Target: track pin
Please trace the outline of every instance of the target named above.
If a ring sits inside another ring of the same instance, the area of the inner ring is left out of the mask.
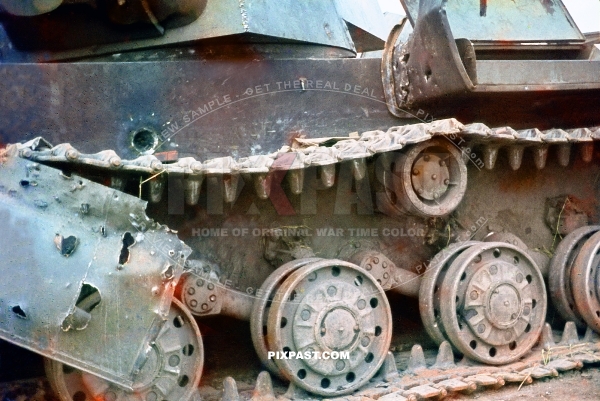
[[[521,165],[524,151],[524,147],[522,146],[511,146],[509,149],[509,164],[513,171],[515,171],[519,169]]]
[[[548,154],[548,145],[544,146],[535,147],[533,151],[534,153],[534,161],[536,168],[540,170],[544,168],[545,167]]]
[[[203,175],[195,175],[197,176],[192,176],[184,180],[184,195],[186,204],[192,206],[197,204],[199,199],[202,184],[204,177]]]
[[[485,145],[483,148],[483,153],[484,165],[487,170],[491,170],[494,168],[497,158],[498,154],[499,146],[493,145]]]
[[[335,176],[336,168],[335,164],[330,164],[326,165],[320,166],[321,171],[321,178],[322,182],[326,188],[331,188],[335,183]]]

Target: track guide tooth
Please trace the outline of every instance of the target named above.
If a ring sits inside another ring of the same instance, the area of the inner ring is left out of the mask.
[[[541,337],[541,341],[543,348],[547,350],[555,346],[556,345],[554,339],[552,329],[550,325],[551,324],[545,323],[543,328],[542,331]]]
[[[515,171],[519,169],[522,163],[524,148],[523,146],[512,146],[510,147],[509,148],[509,163],[511,168]]]
[[[233,203],[237,196],[237,191],[239,179],[239,174],[230,174],[223,177],[224,185],[224,195],[226,203]]]
[[[536,168],[540,170],[544,168],[546,164],[548,153],[548,146],[538,146],[533,149],[534,155],[534,161]]]
[[[304,169],[294,169],[287,172],[287,178],[291,191],[295,195],[299,195],[303,192],[304,176]]]
[[[494,168],[497,158],[499,149],[499,145],[485,145],[483,148],[483,153],[484,165],[487,170],[491,170]]]
[[[274,392],[271,377],[267,371],[261,371],[257,378],[256,385],[252,395],[251,401],[275,401],[276,398]]]
[[[571,149],[572,144],[559,144],[557,149],[558,155],[558,159],[560,166],[565,167],[569,165]]]
[[[410,358],[408,363],[408,367],[407,372],[417,372],[421,370],[426,369],[426,364],[423,349],[419,344],[415,344],[411,350]]]
[[[126,182],[124,178],[115,176],[112,176],[111,178],[111,182],[110,184],[111,188],[121,191],[123,191],[125,187]]]
[[[331,188],[335,183],[335,176],[336,168],[335,164],[330,164],[326,165],[320,166],[321,178],[322,182],[326,188]]]
[[[378,374],[381,379],[387,382],[390,382],[399,377],[399,373],[397,368],[393,354],[389,350]]]
[[[444,369],[449,368],[455,366],[453,353],[451,345],[448,341],[443,341],[440,345],[438,353],[436,359],[436,361],[432,368],[437,369]]]
[[[357,182],[363,180],[366,175],[367,168],[366,161],[363,157],[359,159],[354,159],[351,161],[352,165],[352,169],[354,178]]]
[[[254,187],[257,195],[260,199],[264,200],[268,198],[270,194],[271,186],[272,176],[267,174],[258,174],[254,179]]]
[[[586,332],[582,341],[583,342],[599,342],[600,340],[600,334],[597,333],[589,327],[587,327]]]
[[[160,175],[154,178],[149,181],[149,188],[150,190],[149,199],[151,203],[159,203],[162,198],[162,194],[164,187],[164,179]]]
[[[190,177],[184,180],[184,195],[186,204],[192,206],[197,204],[198,202],[204,177],[203,175],[196,176]]]
[[[592,142],[586,142],[581,144],[581,148],[580,152],[582,160],[586,163],[590,163],[591,162],[593,158],[594,148],[594,143]]]
[[[220,401],[239,401],[240,399],[235,380],[231,377],[225,377],[223,384],[223,394]]]
[[[559,344],[562,345],[573,345],[579,343],[579,339],[576,326],[574,322],[570,321],[565,324],[565,326],[561,340]]]

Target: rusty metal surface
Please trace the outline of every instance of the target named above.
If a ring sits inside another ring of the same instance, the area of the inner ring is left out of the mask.
[[[139,368],[146,358],[144,351],[160,330],[167,315],[176,283],[182,271],[182,266],[190,250],[165,227],[155,223],[144,214],[145,203],[124,193],[107,188],[75,175],[66,176],[59,170],[21,159],[17,155],[19,150],[30,150],[35,144],[12,146],[2,152],[0,205],[5,234],[0,244],[4,258],[3,268],[5,278],[0,285],[0,336],[6,340],[125,386],[131,386]],[[96,301],[85,307],[80,304],[82,299],[93,294]]]
[[[517,360],[529,351],[537,341],[543,327],[546,316],[547,304],[546,288],[541,273],[533,260],[519,248],[505,243],[481,243],[473,245],[459,255],[450,266],[440,288],[440,313],[443,326],[442,330],[454,346],[471,359],[494,365],[506,364]]]
[[[293,271],[276,292],[267,320],[267,337],[270,351],[274,353],[294,354],[295,358],[281,358],[275,357],[274,361],[282,374],[296,386],[312,393],[324,396],[337,396],[351,393],[365,384],[375,375],[383,363],[390,343],[392,322],[389,303],[381,287],[367,272],[350,263],[339,260],[319,260]],[[297,358],[297,354],[304,355],[315,353],[321,356],[314,359]]]
[[[413,37],[406,42],[396,45],[392,60],[396,100],[388,103],[391,111],[399,106],[410,109],[431,108],[444,115],[452,115],[469,120],[473,118],[483,122],[493,121],[493,113],[513,116],[514,121],[522,121],[517,110],[505,109],[508,101],[522,108],[538,109],[538,113],[549,116],[562,110],[574,108],[574,102],[586,98],[597,99],[600,94],[600,85],[597,79],[600,64],[592,59],[593,47],[587,44],[561,3],[557,2],[545,6],[540,2],[528,2],[518,7],[509,1],[493,3],[489,11],[494,18],[487,18],[484,10],[479,16],[479,4],[474,1],[452,2],[429,0],[420,2],[419,17],[415,22]],[[532,25],[521,23],[521,16],[535,23],[544,22],[544,17],[561,20],[563,24],[542,25],[542,29],[532,29]],[[543,46],[527,46],[527,40],[542,42]],[[479,109],[475,114],[466,111],[475,107]],[[389,80],[389,67],[383,79]],[[523,7],[531,8],[525,15]],[[563,121],[570,119],[561,113]],[[540,15],[531,19],[531,15]]]
[[[204,351],[199,329],[192,316],[178,300],[173,301],[165,323],[152,343],[149,357],[133,385],[133,390],[128,390],[85,372],[72,368],[54,360],[46,359],[45,366],[48,379],[55,393],[64,401],[121,400],[143,400],[195,401],[199,400],[198,387],[202,374],[204,358]]]
[[[590,238],[586,240],[574,261],[570,276],[571,284],[571,288],[574,288],[573,295],[576,307],[578,312],[589,327],[596,331],[600,331],[600,293],[598,268],[600,265],[600,256],[598,255],[600,247],[600,235],[597,231]]]
[[[554,306],[565,320],[572,321],[581,328],[586,326],[576,306],[573,293],[581,290],[573,286],[572,277],[573,266],[576,259],[583,246],[590,237],[600,229],[600,226],[586,226],[573,231],[563,239],[557,248],[554,256],[551,261],[548,279],[549,289]]]
[[[291,1],[224,0],[220,1],[198,1],[193,7],[188,4],[175,7],[149,1],[146,7],[137,2],[131,6],[122,11],[117,7],[109,7],[103,12],[84,4],[64,4],[53,13],[31,17],[15,17],[2,15],[3,29],[0,29],[0,41],[6,43],[4,57],[8,61],[30,61],[90,57],[98,55],[120,53],[128,50],[153,48],[214,39],[222,39],[248,43],[257,42],[303,42],[344,49],[350,54],[359,49],[383,47],[385,23],[377,2],[372,0],[348,6],[345,1],[308,3]],[[122,27],[113,22],[121,24],[137,21],[152,23]],[[164,16],[174,12],[179,16],[163,23]],[[60,32],[62,40],[57,40],[56,32]],[[82,32],[94,33],[82,36]],[[105,13],[113,20],[107,20]]]

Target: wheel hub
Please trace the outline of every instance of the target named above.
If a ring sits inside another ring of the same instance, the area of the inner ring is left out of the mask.
[[[492,345],[500,345],[514,340],[524,332],[529,322],[529,312],[531,308],[526,305],[531,305],[532,301],[525,290],[528,283],[523,273],[518,267],[502,261],[496,261],[483,266],[473,275],[466,288],[465,314],[468,318],[467,321],[475,336]]]
[[[302,267],[290,275],[281,285],[274,297],[290,301],[275,304],[270,308],[267,324],[267,337],[270,350],[289,354],[288,358],[273,359],[283,376],[288,378],[301,388],[323,396],[337,396],[353,392],[371,379],[381,366],[388,350],[391,338],[391,316],[388,303],[382,288],[373,277],[357,266],[340,260],[321,260]]]
[[[295,348],[300,352],[319,353],[337,351],[346,351],[351,353],[351,360],[339,360],[311,359],[307,360],[313,370],[324,375],[336,374],[356,368],[365,359],[368,352],[368,347],[376,330],[375,323],[369,316],[367,305],[367,300],[359,288],[352,284],[341,281],[332,280],[314,286],[302,300],[295,314],[293,335]]]
[[[495,327],[502,328],[511,327],[517,320],[522,308],[521,298],[517,289],[511,283],[504,283],[499,285],[492,291],[488,301],[487,309],[489,312],[489,317],[490,321]]]
[[[348,307],[344,305],[340,305],[332,308],[325,312],[318,327],[320,333],[315,338],[320,339],[319,343],[325,348],[337,351],[352,349],[357,340],[360,329],[354,313],[351,312]],[[301,312],[306,316],[306,312]]]
[[[446,160],[435,154],[426,153],[420,156],[414,164],[412,171],[411,179],[414,190],[422,199],[433,200],[438,199],[447,191],[450,180],[450,175]]]

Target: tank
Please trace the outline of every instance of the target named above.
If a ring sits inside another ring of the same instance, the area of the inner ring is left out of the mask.
[[[402,0],[406,17],[381,13],[377,1],[312,2],[240,0],[0,1],[0,139],[0,214],[5,222],[1,268],[6,278],[0,284],[0,339],[43,356],[49,384],[61,401],[107,400],[259,400],[352,397],[418,400],[556,375],[598,361],[600,322],[598,191],[600,169],[595,142],[600,138],[600,57],[597,34],[582,34],[561,1],[484,1]],[[243,378],[245,366],[261,370],[250,394],[228,376],[218,394],[200,391],[232,370]],[[558,344],[552,331],[565,328]]]

